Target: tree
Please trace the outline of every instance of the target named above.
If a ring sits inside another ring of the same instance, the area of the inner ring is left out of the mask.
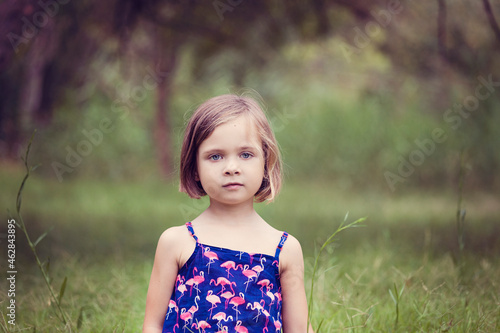
[[[1,44],[2,64],[1,86],[7,88],[9,98],[0,101],[2,141],[8,152],[3,153],[3,157],[16,157],[18,140],[33,128],[50,124],[53,107],[64,102],[63,97],[65,89],[74,89],[93,79],[86,76],[86,68],[90,66],[96,54],[103,51],[101,45],[110,40],[118,40],[120,46],[110,52],[110,59],[116,59],[129,47],[134,35],[145,30],[155,32],[149,37],[155,51],[148,55],[153,67],[168,74],[156,88],[156,110],[154,136],[157,154],[163,173],[167,176],[172,173],[171,150],[169,140],[169,116],[168,103],[171,96],[178,54],[182,46],[188,44],[194,47],[197,68],[203,68],[206,59],[226,49],[237,50],[250,66],[235,67],[233,78],[237,85],[252,67],[264,64],[288,39],[320,37],[329,31],[331,19],[337,4],[349,8],[358,16],[367,16],[367,9],[356,2],[314,1],[312,7],[306,2],[296,1],[285,4],[262,1],[246,2],[241,0],[172,2],[130,0],[110,2],[89,1],[84,3],[53,0],[38,2],[33,0],[7,1],[0,8],[0,15],[7,19],[1,34],[6,37]],[[97,28],[101,34],[94,34]]]

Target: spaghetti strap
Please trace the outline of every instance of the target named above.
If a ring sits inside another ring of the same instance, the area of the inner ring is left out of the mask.
[[[194,230],[192,226],[191,222],[188,222],[185,224],[191,235],[195,240],[198,244],[199,243],[198,238],[195,234]]]
[[[280,253],[285,242],[287,240],[288,234],[287,232],[283,232],[281,239],[276,249],[275,258],[277,260],[278,260]]]

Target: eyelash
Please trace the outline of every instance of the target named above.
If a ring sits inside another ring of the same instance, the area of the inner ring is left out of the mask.
[[[254,154],[252,154],[248,152],[242,152],[244,153],[240,154],[240,156],[245,154],[249,156],[248,157],[244,159],[247,159],[254,156],[252,155]]]
[[[217,161],[221,159],[223,157],[219,154],[215,154],[208,156],[208,159],[213,161]],[[248,159],[254,156],[252,153],[248,152],[244,152],[240,154],[240,156],[245,155],[247,155],[247,157],[243,157],[244,159]],[[214,157],[219,157],[216,159],[214,159]]]
[[[222,158],[220,155],[221,154],[214,154],[212,155],[211,155],[208,157],[210,160],[217,161],[221,158]],[[220,158],[214,159],[214,157],[220,157]]]

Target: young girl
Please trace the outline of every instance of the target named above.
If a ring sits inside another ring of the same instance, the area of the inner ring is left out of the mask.
[[[274,135],[262,110],[253,99],[234,95],[222,95],[208,100],[197,109],[189,121],[182,146],[180,172],[180,189],[194,199],[208,194],[210,201],[209,207],[194,220],[184,225],[170,228],[161,235],[157,248],[147,296],[143,333],[179,332],[268,332],[305,333],[307,324],[307,305],[303,279],[304,269],[301,246],[293,236],[272,227],[257,214],[253,207],[254,202],[273,201],[281,186],[281,163],[279,151]]]

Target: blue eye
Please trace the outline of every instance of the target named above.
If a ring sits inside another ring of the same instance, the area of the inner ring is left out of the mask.
[[[222,156],[218,154],[216,154],[209,156],[209,159],[215,161],[219,160],[223,157]]]
[[[253,156],[251,153],[245,152],[241,154],[241,156],[243,159],[247,159]]]

